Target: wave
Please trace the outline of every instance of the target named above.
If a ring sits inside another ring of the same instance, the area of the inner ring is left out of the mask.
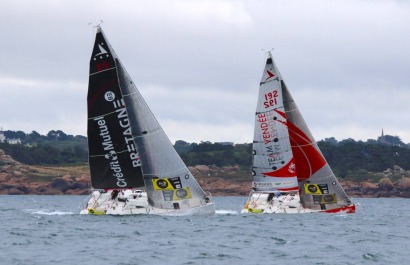
[[[71,212],[67,212],[51,210],[36,210],[30,209],[26,211],[32,214],[43,215],[73,215],[73,213]]]
[[[215,211],[217,215],[223,215],[234,214],[238,214],[238,211],[232,210],[226,210],[220,209],[222,210],[217,210]]]

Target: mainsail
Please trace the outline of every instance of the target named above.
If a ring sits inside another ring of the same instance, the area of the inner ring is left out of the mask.
[[[260,88],[255,116],[255,127],[253,145],[253,162],[252,169],[253,179],[252,186],[255,191],[298,191],[298,185],[295,164],[289,138],[290,138],[286,123],[286,118],[279,114],[285,112],[284,100],[281,85],[280,77],[277,70],[272,63],[272,59],[268,58],[260,84]]]
[[[92,179],[92,188],[105,190],[94,194],[88,203],[87,209],[83,212],[94,213],[132,214],[140,213],[165,214],[169,213],[206,214],[214,213],[214,207],[209,194],[205,194],[174,148],[172,144],[159,124],[103,33],[102,29],[98,25],[94,47],[90,63],[90,73],[88,99],[88,122],[89,160]],[[130,190],[138,187],[142,190]],[[114,191],[105,192],[108,189],[114,189]]]
[[[301,114],[269,52],[264,71],[261,79],[255,119],[255,126],[253,146],[252,181],[252,191],[244,210],[248,212],[300,212],[321,211],[330,212],[341,211],[354,212],[355,208],[344,191],[322,154],[304,120]],[[299,200],[295,205],[295,200]]]
[[[87,100],[88,104],[88,130],[89,162],[93,189],[112,189],[144,187],[144,182],[142,172],[141,163],[135,143],[133,139],[129,116],[125,107],[123,94],[121,90],[116,60],[117,56],[109,45],[101,29],[97,28],[96,38],[90,62],[89,88]]]

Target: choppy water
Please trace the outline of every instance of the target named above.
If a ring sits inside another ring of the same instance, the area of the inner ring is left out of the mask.
[[[238,213],[246,198],[239,197],[214,197],[218,213],[214,216],[167,217],[155,216],[89,216],[79,215],[79,206],[86,196],[0,196],[0,264],[173,264],[286,264],[410,264],[410,199],[355,199],[354,202],[359,204],[357,213],[349,215],[344,214],[262,215],[245,215]]]

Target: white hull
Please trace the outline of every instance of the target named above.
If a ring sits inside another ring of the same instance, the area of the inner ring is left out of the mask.
[[[307,209],[302,206],[300,202],[300,196],[297,194],[283,194],[269,198],[270,193],[252,193],[249,198],[244,208],[240,213],[267,213],[265,214],[274,213],[281,213],[292,214],[303,213],[320,212],[316,210]]]
[[[244,208],[240,213],[256,213],[260,214],[263,213],[270,214],[274,213],[297,214],[318,212],[331,213],[354,213],[356,209],[354,204],[346,205],[330,209],[324,210],[320,210],[305,208],[302,205],[300,201],[300,197],[298,193],[290,194],[285,194],[275,195],[271,193],[256,192],[251,194]]]
[[[144,214],[165,215],[172,216],[195,215],[210,215],[215,214],[215,208],[212,201],[206,202],[204,201],[202,205],[194,207],[179,209],[163,209],[150,206],[148,203],[147,193],[145,191],[126,189],[119,192],[117,196],[113,196],[113,190],[109,190],[105,192],[95,191],[91,194],[86,206],[84,208],[80,213],[81,214],[101,215],[105,214],[110,215],[131,215]]]

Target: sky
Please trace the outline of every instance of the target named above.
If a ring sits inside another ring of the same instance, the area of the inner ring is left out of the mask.
[[[383,129],[385,134],[401,137],[404,143],[410,143],[410,1],[390,0],[270,0],[105,0],[41,0],[1,0],[0,5],[0,127],[4,130],[46,133],[51,130],[61,130],[68,134],[86,136],[88,70],[95,34],[94,26],[100,23],[109,41],[171,141],[181,140],[198,143],[202,141],[248,143],[253,139],[254,116],[260,80],[266,59],[266,51],[273,49],[273,56],[284,79],[316,140],[334,137],[339,141],[350,138],[357,140],[377,139]]]

